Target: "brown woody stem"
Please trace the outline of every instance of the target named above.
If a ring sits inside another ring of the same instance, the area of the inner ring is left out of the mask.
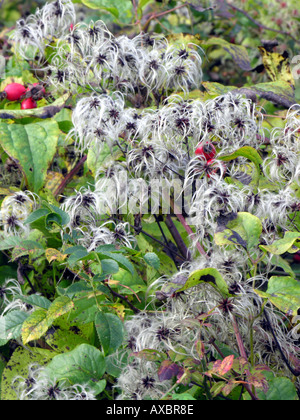
[[[87,155],[83,156],[73,169],[69,172],[61,183],[56,190],[54,194],[55,197],[57,197],[61,194],[62,194],[65,188],[68,184],[80,170],[84,164],[87,159]]]

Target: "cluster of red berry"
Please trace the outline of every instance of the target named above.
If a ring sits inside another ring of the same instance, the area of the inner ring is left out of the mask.
[[[196,149],[195,154],[199,156],[203,156],[207,161],[208,163],[212,163],[212,161],[216,155],[216,150],[213,144],[211,143],[207,143],[205,144],[200,146]]]
[[[21,110],[25,110],[37,108],[37,104],[36,100],[40,99],[46,94],[45,88],[38,83],[35,83],[26,88],[24,85],[17,83],[9,83],[5,88],[1,95],[2,99],[6,99],[9,101],[21,101]]]

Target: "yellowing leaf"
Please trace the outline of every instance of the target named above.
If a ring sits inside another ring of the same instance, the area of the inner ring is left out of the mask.
[[[38,309],[31,314],[24,322],[22,327],[22,331],[21,335],[24,346],[31,341],[36,340],[43,336],[47,331],[49,327],[49,321],[47,318],[47,312],[42,309]]]
[[[171,44],[180,48],[181,47],[190,47],[194,44],[198,45],[198,47],[201,43],[199,34],[194,35],[188,34],[179,33],[177,34],[172,34],[167,37],[167,38],[170,43]]]
[[[216,82],[203,82],[202,84],[206,91],[212,96],[216,96],[223,95],[231,91],[236,89],[236,87],[234,86],[226,86]]]
[[[261,245],[260,248],[275,255],[281,255],[287,252],[292,253],[299,251],[299,248],[296,246],[294,246],[295,242],[300,240],[300,236],[299,232],[285,232],[284,238],[275,241],[270,245]]]
[[[198,355],[201,361],[204,358],[205,354],[205,346],[203,341],[199,340],[198,340],[195,347]]]
[[[8,188],[4,188],[0,187],[0,195],[5,195],[5,196],[10,194],[11,192],[12,191]]]
[[[110,278],[107,282],[108,285],[111,286],[115,286],[119,285],[120,281],[111,279]]]
[[[124,321],[125,315],[125,306],[121,304],[117,303],[113,305],[109,305],[109,307],[113,309],[121,320]]]
[[[62,173],[52,171],[48,171],[45,181],[45,190],[49,191],[53,193],[57,190],[58,187],[64,179],[64,177]]]
[[[291,277],[285,276],[280,277],[274,276],[269,279],[267,292],[265,292],[258,290],[254,290],[258,295],[264,298],[268,299],[279,309],[284,313],[292,313],[292,315],[296,316],[300,307],[300,282],[295,279]]]
[[[271,51],[267,51],[264,47],[259,47],[263,59],[263,63],[268,74],[271,80],[275,82],[278,81],[284,81],[288,83],[294,87],[295,83],[291,70],[289,60],[287,55],[283,54],[283,55],[276,52]]]
[[[216,361],[213,367],[213,372],[217,373],[218,375],[223,376],[230,371],[233,365],[234,359],[234,355],[231,355],[227,357],[222,361],[218,360],[219,361]]]
[[[45,255],[49,263],[50,263],[53,261],[57,260],[58,262],[62,262],[67,258],[67,254],[63,254],[59,251],[55,249],[50,248],[45,251]]]
[[[64,296],[60,296],[52,303],[47,311],[43,309],[39,309],[35,311],[27,318],[23,324],[21,333],[23,344],[26,344],[33,340],[37,340],[43,336],[56,319],[63,315],[67,313],[73,309],[74,304],[68,297]]]
[[[228,216],[220,217],[218,221],[218,226],[215,235],[214,234],[215,243],[220,246],[229,245],[235,244],[249,250],[256,248],[259,243],[260,237],[262,233],[262,226],[261,222],[259,218],[249,213],[243,212],[238,213],[233,213]]]
[[[72,310],[74,307],[74,303],[68,297],[64,296],[60,296],[53,302],[49,308],[47,313],[47,317],[51,320],[51,323],[56,319]]]

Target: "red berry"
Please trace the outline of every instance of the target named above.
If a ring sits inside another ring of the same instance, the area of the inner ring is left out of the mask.
[[[37,104],[32,98],[28,98],[24,100],[21,105],[21,109],[24,110],[37,108]]]
[[[208,143],[198,147],[195,152],[195,154],[199,156],[203,156],[206,160],[210,160],[214,158],[216,154],[216,150],[212,143]]]
[[[294,262],[296,263],[300,263],[300,254],[298,251],[295,255],[294,253]]]
[[[6,93],[6,98],[10,101],[16,101],[20,99],[26,92],[26,88],[22,85],[18,83],[12,83],[8,85],[7,85],[4,90]]]

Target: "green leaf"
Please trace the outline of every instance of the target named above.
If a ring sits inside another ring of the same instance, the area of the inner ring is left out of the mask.
[[[55,115],[54,120],[57,121],[58,124],[61,131],[67,134],[70,130],[74,127],[72,121],[72,112],[70,109],[64,108],[59,112],[59,113]]]
[[[111,259],[105,259],[101,260],[101,263],[103,275],[114,274],[118,273],[119,269],[119,266],[117,262]]]
[[[78,246],[75,246],[68,248],[64,251],[64,254],[70,255],[78,251],[86,251],[86,248],[80,245],[76,245]]]
[[[138,3],[138,9],[139,17],[141,18],[143,14],[143,9],[150,4],[155,2],[155,0],[140,0]]]
[[[59,226],[60,227],[62,227],[62,219],[60,215],[56,213],[49,213],[46,217],[45,221],[45,225],[47,230],[51,230],[53,228],[53,224],[55,224]]]
[[[32,223],[49,214],[50,212],[50,210],[44,208],[40,208],[42,209],[39,209],[30,214],[26,220],[25,220],[24,224],[28,224]]]
[[[152,252],[148,252],[148,253],[144,255],[144,259],[148,265],[149,265],[157,270],[160,268],[160,260],[157,255],[156,253]]]
[[[151,3],[155,1],[156,0],[140,0],[138,4],[138,7],[142,9]]]
[[[16,278],[17,274],[17,270],[15,267],[6,265],[5,266],[1,266],[0,278],[0,282],[5,280],[9,278]]]
[[[25,125],[0,123],[0,143],[6,153],[15,161],[20,165],[25,177],[28,189],[37,193],[43,187],[46,177],[48,168],[54,157],[60,132],[58,125],[55,121],[49,120]]]
[[[126,352],[122,352],[120,351],[106,357],[106,373],[114,378],[119,378],[122,372],[122,366],[129,363],[128,362],[128,353]]]
[[[260,219],[249,213],[242,212],[238,213],[233,213],[229,215],[223,217],[219,217],[218,222],[218,227],[214,237],[216,244],[220,246],[227,245],[236,245],[241,246],[246,249],[250,250],[256,247],[259,243],[260,237],[262,233],[262,225]]]
[[[259,173],[260,169],[260,165],[264,162],[263,161],[260,155],[257,151],[257,150],[249,146],[245,146],[232,153],[233,154],[218,157],[218,159],[222,160],[223,161],[230,161],[235,159],[240,156],[247,158],[255,164],[258,171]]]
[[[98,310],[95,294],[91,291],[84,291],[80,292],[73,296],[74,302],[74,306],[73,310],[69,316],[70,321],[76,320],[75,321],[81,324],[85,324],[91,322],[93,322],[95,318],[95,314],[96,314]],[[104,295],[99,294],[97,297],[97,302],[100,303],[105,299]]]
[[[117,286],[118,291],[121,295],[125,294],[128,295],[136,293],[138,293],[141,291],[146,291],[147,287],[140,275],[139,276],[136,272],[133,276],[130,272],[122,269],[120,269],[118,273],[114,274],[113,279],[118,282],[120,283],[115,286],[116,288]],[[112,284],[111,287],[115,287]]]
[[[102,245],[97,248],[96,251],[101,253],[102,251],[107,252],[124,253],[124,249],[117,249],[115,245],[111,244],[105,244],[107,245]]]
[[[54,205],[51,205],[50,203],[50,208],[52,209],[55,214],[59,215],[61,222],[62,226],[64,226],[68,224],[70,220],[70,216],[64,211],[60,208]]]
[[[91,345],[85,343],[80,345],[73,350],[67,353],[55,356],[46,368],[47,373],[54,379],[61,381],[67,380],[71,385],[78,384],[85,384],[98,392],[106,384],[101,380],[105,372],[106,367],[104,355],[98,349]]]
[[[283,258],[278,255],[272,255],[272,256],[270,261],[273,266],[278,267],[279,267],[292,277],[294,278],[297,276],[296,275],[292,268],[287,260]],[[269,262],[269,256],[266,255],[263,259],[263,262],[267,265]]]
[[[192,400],[196,401],[196,398],[195,398],[190,394],[187,392],[179,394],[172,394],[172,400],[178,400],[183,401],[188,400]]]
[[[216,269],[212,268],[206,268],[208,269],[203,269],[192,272],[183,288],[178,290],[178,292],[183,291],[202,283],[209,283],[218,290],[220,291],[223,296],[229,296],[229,291],[228,286],[226,282],[220,273]]]
[[[126,21],[126,17],[131,17],[132,15],[132,4],[130,0],[122,0],[121,2],[118,0],[81,0],[84,5],[90,8],[94,9],[105,10],[111,13],[114,17],[119,18],[123,21]]]
[[[91,287],[84,281],[80,281],[74,283],[68,287],[67,288],[63,288],[59,286],[57,288],[57,292],[62,295],[64,296],[68,296],[71,300],[73,298],[75,294],[80,292],[87,291],[91,292]]]
[[[83,249],[79,249],[72,253],[68,259],[68,264],[72,267],[79,261],[80,261],[85,258],[89,255],[86,249],[84,247]]]
[[[221,38],[212,37],[207,40],[201,42],[201,45],[206,47],[213,46],[219,46],[223,48],[223,49],[230,54],[233,60],[242,70],[251,72],[252,68],[249,56],[246,48],[243,46],[230,43],[225,40]]]
[[[16,236],[12,236],[5,239],[1,239],[0,244],[0,251],[5,250],[11,249],[21,244],[22,240],[20,237]]]
[[[20,295],[16,295],[15,297],[32,306],[36,306],[40,308],[48,310],[51,305],[51,301],[46,298],[46,297],[35,294],[33,295],[26,296]]]
[[[292,381],[288,378],[284,377],[277,377],[273,379],[268,382],[269,388],[265,395],[263,392],[259,392],[259,396],[260,400],[273,401],[294,401],[299,400],[296,388]]]
[[[288,313],[292,312],[295,317],[300,306],[300,282],[296,280],[292,277],[284,276],[280,277],[274,276],[270,278],[268,284],[268,288],[266,292],[261,291],[256,289],[255,292],[260,296],[268,299],[278,308],[284,313]]]
[[[104,260],[111,259],[117,262],[120,267],[128,271],[129,271],[133,276],[135,271],[133,266],[129,259],[123,255],[119,253],[108,252],[104,251],[103,250],[102,248],[98,248],[95,252],[96,252],[100,260]],[[97,251],[99,250],[100,252]]]
[[[216,269],[212,268],[206,268],[208,269],[203,269],[192,272],[190,276],[187,278],[184,276],[179,276],[175,281],[167,283],[162,289],[162,292],[167,296],[171,296],[175,293],[179,293],[188,289],[204,283],[212,285],[215,288],[224,296],[229,296],[229,290],[227,284],[220,273]]]
[[[234,355],[236,357],[234,358],[239,358],[239,353],[236,351],[231,347],[225,344],[220,341],[215,341],[215,343],[222,354],[222,357],[220,354],[216,353],[215,358],[219,360],[223,360],[225,356],[226,357],[230,355]]]
[[[113,353],[122,345],[124,337],[124,328],[122,322],[117,315],[109,313],[97,312],[95,319],[95,326],[103,351],[106,356]]]
[[[19,339],[21,335],[22,326],[25,321],[28,317],[28,313],[21,311],[17,310],[13,310],[5,315],[0,317],[0,340],[10,340]]]
[[[266,245],[262,245],[259,247],[263,250],[275,255],[281,255],[287,252],[294,253],[300,250],[297,246],[293,247],[293,246],[298,239],[298,241],[300,240],[300,236],[299,232],[286,232],[283,239],[280,239],[275,241],[270,245],[268,246]]]

